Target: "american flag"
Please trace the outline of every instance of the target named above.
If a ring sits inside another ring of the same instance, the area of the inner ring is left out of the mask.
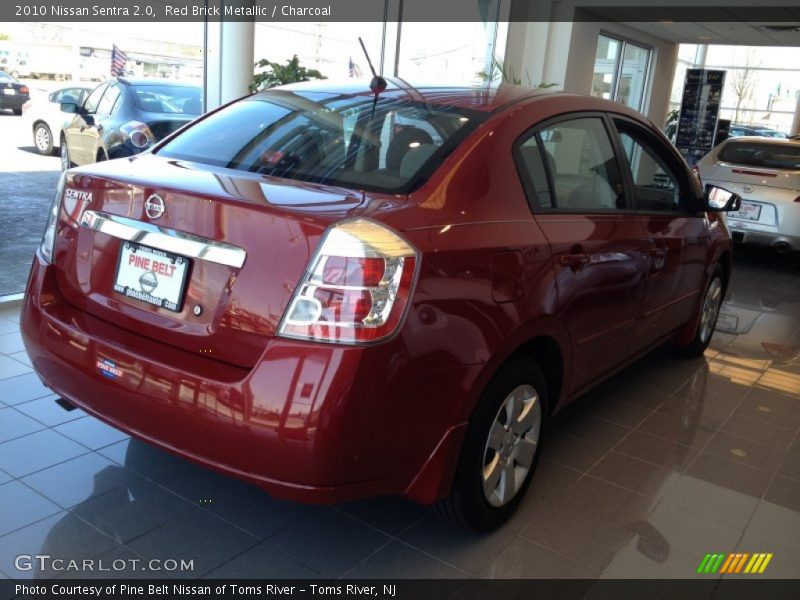
[[[121,50],[114,44],[113,46],[111,60],[111,77],[119,77],[124,76],[127,59],[127,54]]]
[[[357,78],[362,76],[362,72],[358,65],[353,62],[350,56],[349,61],[348,70],[350,78]]]

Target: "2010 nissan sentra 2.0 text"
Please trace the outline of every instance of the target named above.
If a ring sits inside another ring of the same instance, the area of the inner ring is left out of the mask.
[[[253,482],[277,497],[321,504],[394,493],[435,507],[440,515],[472,530],[492,529],[509,518],[531,483],[550,417],[578,396],[655,347],[668,343],[684,355],[699,356],[709,343],[731,271],[731,240],[720,211],[738,209],[740,198],[718,187],[705,190],[663,135],[634,110],[595,98],[508,86],[475,88],[411,87],[397,80],[376,95],[364,81],[301,83],[252,95],[207,114],[142,154],[67,170],[59,184],[44,237],[31,268],[22,317],[23,338],[35,369],[53,391],[117,428],[210,468]]]

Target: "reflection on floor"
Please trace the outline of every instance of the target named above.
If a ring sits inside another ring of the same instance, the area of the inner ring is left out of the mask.
[[[310,507],[271,499],[257,489],[197,467],[131,439],[77,410],[64,410],[28,367],[19,337],[17,311],[0,312],[0,528],[0,568],[7,577],[93,576],[86,572],[52,571],[50,566],[16,560],[17,555],[45,554],[64,559],[100,558],[123,569],[94,576],[185,577],[602,577],[625,578],[754,577],[750,575],[695,574],[706,553],[774,553],[762,578],[800,577],[800,320],[800,264],[758,251],[739,249],[733,282],[717,332],[705,358],[687,362],[657,351],[584,398],[554,420],[541,465],[519,514],[503,530],[488,536],[470,536],[436,520],[422,508],[398,499],[381,499],[334,507]],[[192,571],[141,571],[149,559],[194,559]]]

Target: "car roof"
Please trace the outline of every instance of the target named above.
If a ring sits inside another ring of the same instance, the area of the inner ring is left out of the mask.
[[[543,89],[509,84],[471,86],[467,85],[449,85],[438,83],[413,85],[400,78],[385,78],[388,84],[386,90],[380,93],[381,97],[402,98],[433,104],[444,105],[486,112],[494,112],[519,101],[545,95],[552,95],[554,92]],[[295,91],[346,96],[372,95],[369,85],[370,78],[354,78],[339,80],[317,80],[280,86],[277,90]]]
[[[118,81],[121,83],[133,86],[158,85],[164,85],[182,87],[201,87],[200,82],[191,82],[182,80],[178,80],[155,78],[147,78],[118,77],[110,79]]]

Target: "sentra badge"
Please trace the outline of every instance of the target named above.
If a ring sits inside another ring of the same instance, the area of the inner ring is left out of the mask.
[[[92,201],[93,197],[93,193],[89,191],[78,190],[71,188],[66,188],[65,193],[65,198],[81,201],[88,203]]]

